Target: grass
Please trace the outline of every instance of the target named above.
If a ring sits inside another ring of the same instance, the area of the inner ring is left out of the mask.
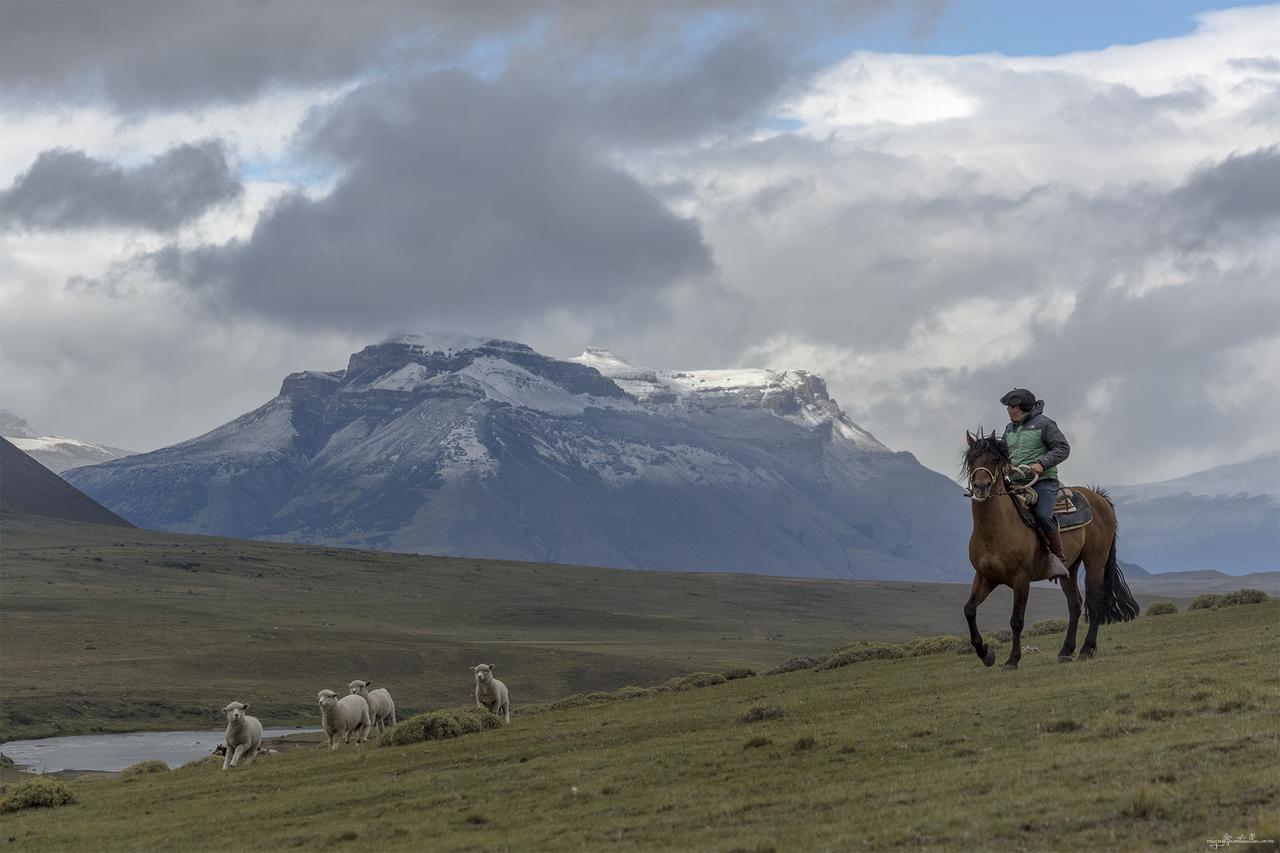
[[[1027,659],[1015,674],[985,668],[974,658],[941,653],[859,661],[839,668],[733,680],[704,687],[516,717],[511,725],[445,740],[329,752],[318,747],[265,756],[248,769],[223,772],[216,760],[120,782],[69,783],[78,804],[20,811],[5,818],[5,834],[24,850],[102,849],[204,850],[322,848],[349,842],[353,849],[405,850],[800,849],[1196,849],[1225,832],[1275,839],[1280,801],[1280,734],[1273,725],[1280,691],[1280,605],[1269,603],[1179,614],[1104,628],[1099,658],[1060,666],[1049,656]]]
[[[471,702],[473,664],[495,662],[517,706],[638,685],[650,688],[699,670],[716,676],[770,671],[791,658],[820,658],[855,640],[897,643],[943,631],[965,632],[962,611],[968,585],[808,580],[743,575],[639,572],[369,552],[178,535],[9,516],[0,519],[0,685],[0,739],[147,729],[222,728],[221,708],[232,699],[251,703],[266,726],[316,725],[315,693],[362,677],[391,690],[400,716]],[[1028,619],[1062,615],[1063,599],[1056,587],[1033,588]],[[1008,623],[1011,597],[999,590],[979,614],[985,632]]]

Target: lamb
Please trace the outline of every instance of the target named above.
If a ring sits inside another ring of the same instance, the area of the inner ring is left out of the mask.
[[[475,695],[477,707],[483,707],[502,718],[505,724],[510,722],[510,707],[508,690],[504,683],[493,677],[494,668],[493,664],[480,664],[472,668],[476,680]]]
[[[331,690],[325,689],[318,692],[318,703],[321,709],[322,723],[331,750],[338,750],[339,738],[347,743],[354,734],[357,744],[366,742],[371,724],[369,704],[362,696],[351,694],[338,698],[338,694]]]
[[[234,700],[222,709],[226,715],[228,723],[225,734],[224,770],[235,766],[243,758],[246,766],[252,763],[261,745],[263,730],[261,723],[257,718],[246,714],[249,705]]]
[[[372,682],[363,680],[354,680],[349,683],[350,694],[362,696],[369,704],[372,723],[376,725],[380,736],[384,734],[387,726],[396,726],[396,715],[395,704],[387,689],[381,688],[372,691],[368,689]]]

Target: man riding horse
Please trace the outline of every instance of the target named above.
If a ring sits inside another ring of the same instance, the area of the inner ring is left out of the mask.
[[[1032,508],[1035,520],[1047,539],[1049,553],[1047,579],[1056,581],[1068,575],[1062,541],[1053,513],[1059,484],[1057,466],[1068,458],[1070,446],[1056,423],[1043,414],[1044,402],[1038,400],[1029,389],[1016,388],[1003,396],[999,402],[1006,405],[1010,422],[1004,429],[1003,439],[1008,448],[1011,464],[1005,473],[1013,486],[1030,486],[1038,496]]]

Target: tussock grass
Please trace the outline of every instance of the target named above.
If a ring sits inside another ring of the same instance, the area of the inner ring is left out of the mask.
[[[952,635],[941,635],[932,637],[916,639],[906,644],[904,650],[908,656],[915,657],[926,655],[939,654],[962,651],[971,652],[972,648],[966,638]]]
[[[727,670],[722,673],[726,680],[737,680],[745,678],[751,678],[756,677],[757,673],[751,668],[742,667]]]
[[[812,668],[816,671],[826,671],[865,661],[902,658],[907,656],[907,652],[900,646],[884,643],[863,641],[849,645],[822,659]]]
[[[776,705],[757,705],[751,707],[739,717],[739,722],[748,723],[781,719],[785,713],[783,707]]]
[[[26,809],[49,808],[74,804],[80,800],[67,782],[48,776],[39,776],[32,779],[18,783],[8,788],[0,799],[0,813],[11,813]]]
[[[449,708],[416,715],[399,722],[378,741],[383,746],[398,746],[421,742],[456,738],[464,735],[501,727],[502,723],[495,715],[484,709],[472,707]]]
[[[1263,603],[1267,601],[1269,597],[1263,590],[1248,588],[1226,594],[1214,605],[1215,609],[1229,607]]]
[[[147,760],[130,765],[122,770],[120,774],[121,779],[157,773],[165,773],[170,772],[170,768],[165,762],[158,760]]]
[[[1068,620],[1064,618],[1052,618],[1037,621],[1029,627],[1024,630],[1024,635],[1033,637],[1065,633],[1068,626]]]
[[[726,683],[728,679],[723,675],[717,673],[697,672],[688,675],[670,679],[656,688],[657,692],[679,692],[713,686]]]

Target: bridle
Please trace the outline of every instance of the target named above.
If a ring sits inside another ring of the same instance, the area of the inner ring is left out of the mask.
[[[1003,476],[999,477],[989,469],[983,466],[978,466],[969,469],[969,489],[965,491],[965,496],[976,502],[981,502],[992,496],[1007,496],[1011,494],[1029,491],[1039,479],[1039,474],[1032,475],[1032,479],[1025,484],[1012,485],[1007,477]],[[980,498],[975,496],[975,485],[973,481],[974,474],[981,471],[989,475],[992,492]],[[997,482],[1004,484],[1005,490],[996,490],[995,486]]]

